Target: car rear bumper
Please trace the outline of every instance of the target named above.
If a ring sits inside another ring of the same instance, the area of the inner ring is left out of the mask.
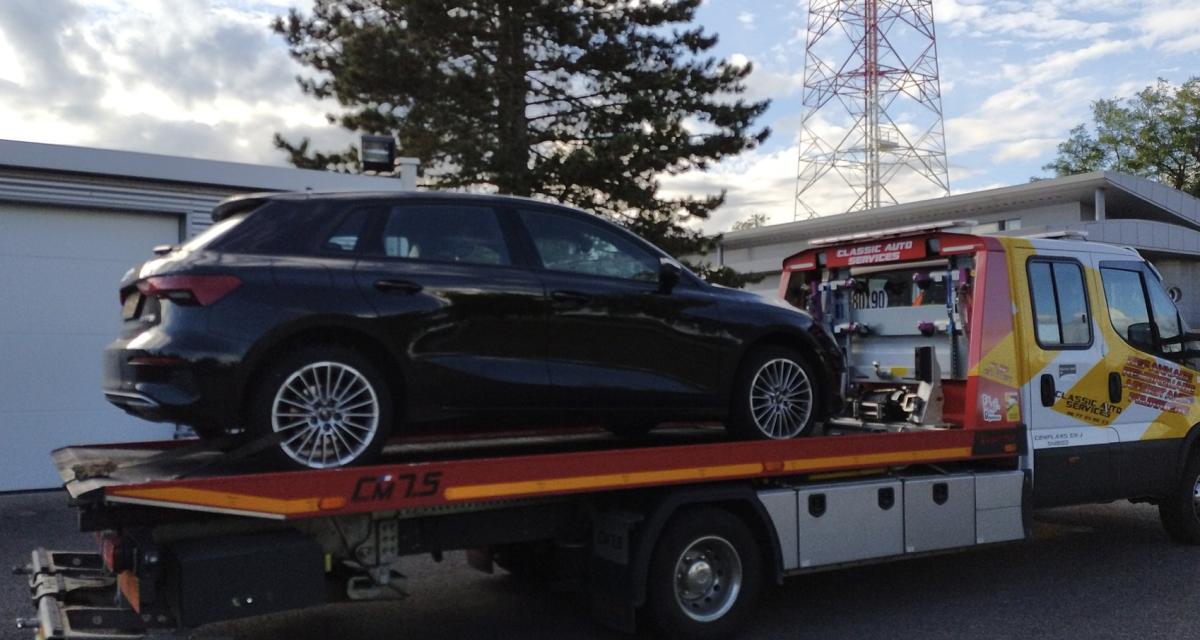
[[[183,354],[176,348],[139,349],[128,347],[131,341],[121,339],[110,344],[103,354],[103,391],[108,402],[130,414],[153,422],[169,422],[204,428],[215,426],[223,428],[235,426],[237,401],[231,367],[217,364],[218,360],[207,354]]]

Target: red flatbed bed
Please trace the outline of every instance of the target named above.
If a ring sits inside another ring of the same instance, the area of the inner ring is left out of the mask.
[[[193,440],[69,447],[55,451],[53,457],[69,493],[82,504],[127,504],[287,520],[370,512],[478,506],[511,500],[672,485],[857,471],[865,469],[1017,457],[1025,442],[1020,428],[930,430],[810,437],[785,441],[726,441],[718,429],[690,428],[658,431],[631,449],[629,441],[580,432],[560,436],[493,439],[456,444],[411,443],[389,448],[390,462],[342,469],[277,472],[258,471],[244,463],[223,464],[223,452],[202,449]]]

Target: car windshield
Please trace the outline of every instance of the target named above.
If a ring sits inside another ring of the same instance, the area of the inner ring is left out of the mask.
[[[242,213],[222,220],[213,224],[201,233],[195,236],[179,247],[179,251],[184,252],[194,251],[202,249],[213,241],[227,233],[248,217],[249,213]]]

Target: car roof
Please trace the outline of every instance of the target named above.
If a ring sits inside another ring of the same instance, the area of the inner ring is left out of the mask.
[[[394,201],[417,200],[439,200],[497,205],[520,203],[533,204],[570,210],[587,214],[584,210],[560,203],[526,197],[507,195],[435,191],[365,191],[329,190],[324,191],[266,192],[239,194],[226,199],[217,204],[212,213],[213,220],[218,221],[240,212],[256,208],[267,201],[352,200],[381,200]]]

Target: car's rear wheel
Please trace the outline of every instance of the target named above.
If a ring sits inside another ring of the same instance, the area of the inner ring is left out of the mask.
[[[789,439],[808,433],[813,427],[818,411],[817,381],[808,362],[798,351],[786,347],[772,346],[754,350],[745,358],[734,385],[729,427],[734,434],[746,439]]]
[[[369,360],[352,350],[343,347],[322,345],[303,349],[288,355],[272,365],[263,377],[253,401],[252,426],[255,438],[274,434],[279,438],[275,446],[267,449],[278,462],[290,467],[317,469],[334,468],[367,462],[376,457],[389,437],[392,417],[392,403],[387,386],[378,370]]]

